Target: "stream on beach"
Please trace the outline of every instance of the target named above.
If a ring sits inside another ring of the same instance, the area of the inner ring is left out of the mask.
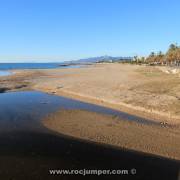
[[[13,115],[13,117],[18,120],[17,124],[22,118],[24,123],[26,118],[27,120],[27,116],[33,118],[31,119],[35,120],[39,121],[40,120],[47,115],[47,114],[52,113],[60,109],[78,109],[90,111],[100,113],[116,116],[118,116],[124,120],[133,121],[140,123],[154,125],[161,125],[160,123],[147,119],[138,117],[134,115],[131,115],[127,113],[100,106],[88,103],[85,103],[80,101],[65,97],[52,95],[36,91],[19,91],[17,92],[12,92],[0,93],[0,117],[3,117],[2,116],[6,119],[11,119]],[[8,116],[11,115],[12,113],[12,116]]]
[[[148,124],[159,125],[159,124],[150,120],[141,118],[108,108],[90,104],[68,98],[48,94],[36,91],[24,91],[20,92],[14,92],[0,93],[0,174],[0,179],[24,179],[31,176],[34,179],[53,179],[59,177],[48,174],[50,169],[126,169],[131,170],[132,168],[136,169],[138,173],[133,175],[120,175],[125,179],[144,179],[144,177],[151,179],[158,176],[164,179],[175,179],[177,176],[179,163],[163,158],[151,156],[132,151],[109,146],[102,145],[72,138],[53,132],[47,129],[42,125],[41,120],[47,115],[61,109],[80,109],[85,110],[118,116],[125,120]],[[107,175],[100,178],[113,179],[119,179],[119,176],[107,176]],[[72,179],[71,175],[67,176],[63,179]],[[83,178],[82,176],[76,176],[73,179],[78,179]],[[86,179],[90,179],[92,178],[86,175]],[[97,175],[94,179],[99,179]],[[168,171],[164,171],[167,167]]]

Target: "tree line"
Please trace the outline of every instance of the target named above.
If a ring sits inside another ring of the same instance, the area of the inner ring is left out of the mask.
[[[179,46],[176,44],[171,44],[168,49],[166,53],[164,53],[160,51],[158,53],[152,52],[151,52],[149,56],[145,58],[146,57],[142,57],[140,58],[137,56],[134,57],[133,60],[135,63],[142,64],[159,65],[163,65],[176,66],[180,66],[180,46]]]

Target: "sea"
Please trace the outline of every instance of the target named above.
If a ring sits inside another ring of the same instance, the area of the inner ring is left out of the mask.
[[[49,69],[61,67],[60,66],[61,63],[0,63],[0,70],[6,70],[21,69]]]
[[[0,76],[6,76],[11,74],[13,73],[9,71],[11,70],[26,69],[46,69],[63,68],[78,68],[82,66],[78,65],[75,65],[61,66],[65,63],[0,63]]]

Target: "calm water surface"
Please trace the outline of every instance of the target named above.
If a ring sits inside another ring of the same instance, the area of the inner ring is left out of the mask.
[[[58,68],[62,69],[73,68],[81,68],[86,66],[84,65],[76,65],[60,66],[64,63],[0,63],[0,76],[7,76],[12,74],[13,73],[8,70],[14,70],[25,69],[23,70],[30,69],[54,69]]]
[[[47,69],[62,68],[78,68],[82,66],[79,65],[75,65],[63,66],[59,66],[64,63],[0,63],[0,70],[6,70],[21,69]]]
[[[57,68],[59,64],[57,63],[0,63],[0,70],[5,70],[20,69],[44,69]]]
[[[21,121],[28,124],[27,121],[38,121],[48,114],[58,110],[59,109],[79,109],[102,113],[104,114],[108,114],[121,117],[122,119],[131,121],[135,121],[140,123],[149,124],[159,125],[159,123],[154,122],[150,120],[130,115],[126,113],[122,112],[92,104],[86,103],[76,100],[59,96],[51,95],[45,93],[34,91],[25,91],[23,92],[17,92],[1,93],[0,96],[0,117],[1,121],[4,120],[8,121],[13,119],[17,121],[17,123],[21,123]]]
[[[7,76],[13,74],[11,72],[7,71],[1,71],[0,69],[0,76]]]

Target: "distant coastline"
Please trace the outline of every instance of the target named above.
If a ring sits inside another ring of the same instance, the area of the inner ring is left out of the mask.
[[[3,71],[4,72],[8,70],[17,70],[34,69],[48,69],[65,68],[78,68],[82,65],[79,64],[62,63],[0,63],[0,71]]]
[[[0,63],[0,70],[7,70],[22,69],[49,69],[58,68],[58,65],[60,64],[56,63]]]

